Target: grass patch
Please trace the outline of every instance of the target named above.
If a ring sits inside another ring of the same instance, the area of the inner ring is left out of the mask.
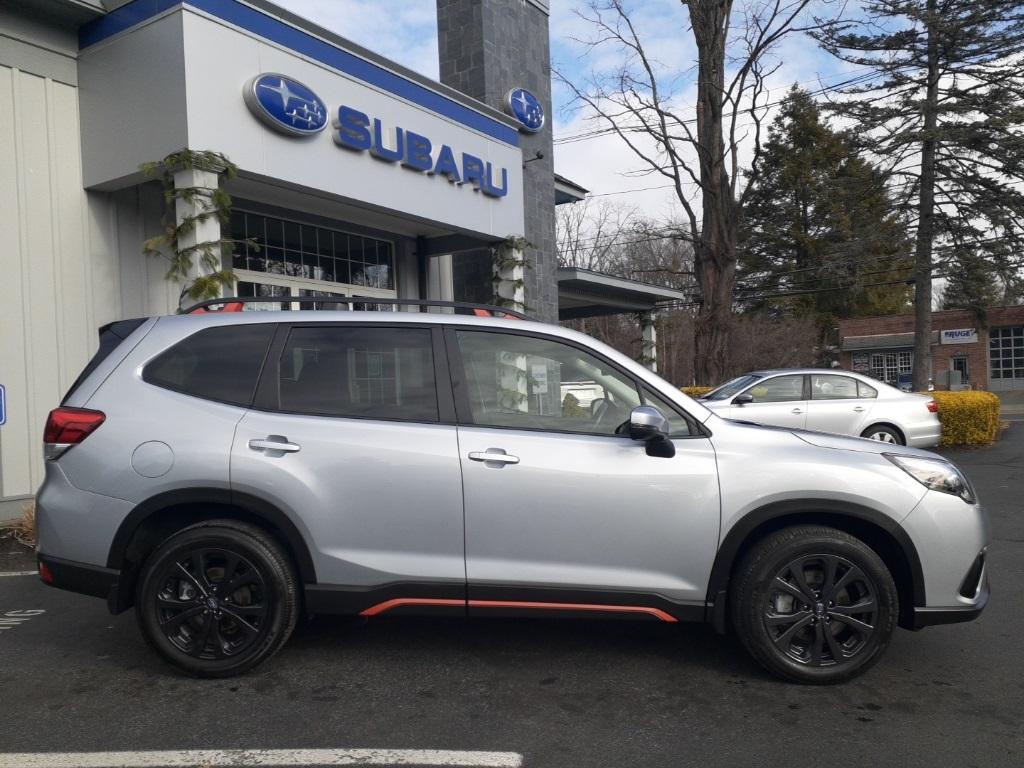
[[[30,503],[23,506],[22,518],[0,528],[0,538],[11,538],[27,547],[35,547],[36,543],[35,512],[35,503]]]

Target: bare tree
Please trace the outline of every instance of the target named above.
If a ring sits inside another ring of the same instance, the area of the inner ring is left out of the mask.
[[[574,83],[555,72],[579,101],[625,143],[642,162],[646,172],[667,178],[684,212],[693,246],[695,278],[701,294],[695,329],[695,369],[699,382],[721,382],[727,365],[740,213],[746,192],[757,179],[763,122],[768,110],[766,79],[780,66],[769,54],[784,36],[810,29],[803,21],[809,0],[681,0],[690,20],[679,35],[690,34],[697,47],[695,118],[684,117],[671,83],[678,83],[679,71],[667,70],[648,53],[627,0],[592,0],[580,16],[594,26],[595,35],[584,43],[595,48],[612,46],[623,54],[623,65],[611,75],[595,75],[586,83]]]
[[[608,271],[607,266],[613,250],[630,237],[630,229],[636,214],[635,209],[607,200],[596,202],[590,197],[580,202],[559,206],[556,210],[556,247],[560,266],[602,271]]]

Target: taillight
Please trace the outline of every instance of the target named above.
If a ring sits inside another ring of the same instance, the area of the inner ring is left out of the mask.
[[[50,412],[44,431],[44,457],[49,460],[56,459],[72,446],[82,442],[105,421],[105,414],[99,411],[79,408],[60,407]]]
[[[929,412],[933,413],[937,413],[939,409],[937,401],[933,399],[927,402],[926,406]]]

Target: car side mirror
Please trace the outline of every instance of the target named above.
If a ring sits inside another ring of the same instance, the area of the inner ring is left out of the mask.
[[[731,402],[736,405],[740,405],[741,406],[753,402],[753,395],[749,393],[741,393],[734,398]]]
[[[645,443],[647,455],[665,458],[672,458],[675,454],[675,448],[669,436],[669,423],[665,416],[656,408],[651,406],[638,406],[631,411],[629,422],[629,435],[631,439]]]

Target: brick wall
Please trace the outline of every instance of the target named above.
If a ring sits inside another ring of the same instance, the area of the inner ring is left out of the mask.
[[[971,386],[976,389],[987,389],[989,372],[988,357],[988,329],[980,327],[974,313],[964,310],[935,311],[932,315],[932,326],[934,331],[973,328],[978,330],[978,342],[970,344],[932,344],[933,374],[951,369],[951,358],[962,355],[967,357]],[[895,315],[891,316],[852,319],[840,321],[839,328],[840,341],[851,336],[867,336],[906,333],[913,333],[915,325],[913,315]],[[987,319],[988,327],[1017,326],[1024,325],[1024,305],[989,309]],[[852,367],[852,352],[843,351],[839,361],[844,368]]]
[[[504,96],[512,87],[523,87],[534,93],[544,106],[548,118],[542,131],[536,134],[520,133],[524,164],[525,237],[533,245],[524,253],[529,266],[525,274],[525,298],[529,314],[549,322],[557,322],[558,312],[551,99],[551,83],[548,17],[538,6],[520,0],[437,0],[441,82],[499,109],[504,109]],[[453,266],[456,298],[475,299],[483,292],[491,293],[490,260],[486,251],[455,258]],[[544,156],[535,160],[538,152]],[[480,283],[486,271],[486,281]]]

